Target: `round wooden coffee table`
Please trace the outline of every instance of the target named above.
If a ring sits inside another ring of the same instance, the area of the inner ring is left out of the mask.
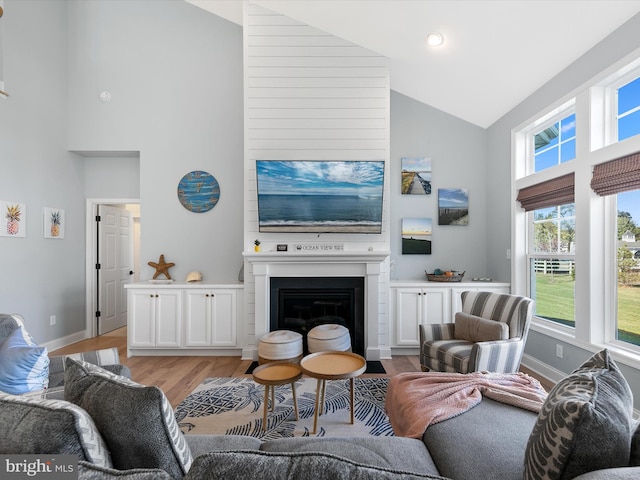
[[[271,411],[274,411],[275,403],[275,386],[287,384],[291,384],[295,416],[295,420],[299,420],[296,395],[295,382],[301,378],[302,373],[298,365],[288,362],[272,362],[258,366],[253,370],[252,375],[255,382],[265,386],[264,400],[263,431],[267,431],[267,417],[269,394],[271,391]]]
[[[317,384],[313,432],[314,435],[316,431],[318,415],[321,415],[324,408],[326,380],[350,379],[350,387],[351,424],[354,424],[354,379],[366,371],[366,362],[365,358],[352,352],[326,351],[327,352],[319,352],[308,355],[301,360],[300,367],[305,374],[313,378],[317,378]]]

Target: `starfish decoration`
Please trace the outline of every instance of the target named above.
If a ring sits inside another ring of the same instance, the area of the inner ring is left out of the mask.
[[[175,266],[175,263],[166,263],[163,254],[161,254],[158,262],[148,262],[148,265],[153,267],[157,270],[153,276],[153,279],[156,279],[160,274],[164,274],[168,279],[172,279],[168,271],[169,268]]]

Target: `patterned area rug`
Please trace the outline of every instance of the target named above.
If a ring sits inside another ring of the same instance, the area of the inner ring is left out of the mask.
[[[317,380],[305,377],[295,383],[298,402],[299,420],[295,420],[291,385],[277,386],[275,392],[275,411],[268,411],[266,432],[262,431],[263,415],[264,387],[249,378],[207,378],[176,408],[175,416],[184,434],[247,435],[267,440],[285,437],[324,436],[390,436],[394,434],[384,410],[388,378],[355,378],[355,424],[350,423],[349,380],[326,381],[326,399],[323,412],[318,418],[317,432],[312,435]]]

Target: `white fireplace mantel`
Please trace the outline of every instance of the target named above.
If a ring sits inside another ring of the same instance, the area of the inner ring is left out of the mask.
[[[320,253],[298,252],[244,252],[243,255],[251,264],[268,263],[382,263],[391,253],[387,251],[337,251],[333,252]]]
[[[311,252],[244,252],[243,256],[252,266],[252,272],[255,283],[255,321],[254,326],[255,344],[251,346],[252,352],[243,352],[244,357],[250,355],[257,359],[257,339],[269,332],[270,326],[269,312],[270,308],[270,277],[308,277],[363,276],[365,284],[365,355],[368,360],[378,360],[387,354],[381,355],[380,334],[381,326],[386,325],[386,320],[381,317],[380,301],[381,265],[391,254],[387,251],[338,251],[317,253]]]

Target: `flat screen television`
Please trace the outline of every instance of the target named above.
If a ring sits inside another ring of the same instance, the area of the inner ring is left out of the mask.
[[[383,191],[384,185],[384,161],[348,161],[256,160],[258,208],[259,232],[312,233],[349,233],[378,234],[382,232]]]

